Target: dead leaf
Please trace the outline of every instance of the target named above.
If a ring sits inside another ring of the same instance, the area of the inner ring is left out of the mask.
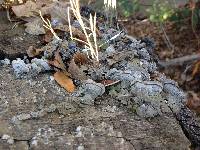
[[[84,75],[84,71],[83,73],[79,67],[78,67],[74,61],[74,60],[73,58],[70,62],[68,70],[69,73],[71,74],[72,78],[80,80],[86,80],[87,78],[85,74]]]
[[[41,9],[42,15],[46,14],[50,14],[50,15],[52,19],[56,19],[63,24],[67,24],[66,23],[68,24],[68,18],[67,20],[68,12],[66,11],[67,9],[70,5],[69,1],[57,1],[53,0],[53,3],[49,2],[51,3],[44,3],[46,4],[44,8],[43,6]],[[42,5],[40,4],[37,2],[36,1],[37,5],[41,5],[40,6]],[[44,5],[43,3],[42,6]]]
[[[55,59],[52,61],[49,60],[48,62],[49,64],[54,66],[64,71],[66,71],[66,67],[62,60],[62,59],[60,55],[58,50],[55,54]]]
[[[59,62],[60,66],[60,67],[62,70],[66,70],[66,67],[59,53],[59,52],[58,50],[55,54],[55,59]]]
[[[62,72],[57,72],[54,74],[54,78],[59,85],[64,88],[69,92],[71,93],[74,92],[75,88],[75,84],[74,86],[72,79],[64,73]]]
[[[41,53],[42,52],[45,50],[41,49],[36,49],[32,46],[30,46],[27,51],[28,56],[30,57],[34,57],[40,55]]]
[[[72,26],[71,25],[72,32],[74,37],[75,37],[83,41],[87,41],[86,37],[85,37],[84,33],[82,33],[79,29]],[[70,32],[69,26],[67,25],[57,25],[55,28],[55,29],[67,32]]]
[[[74,61],[76,64],[85,65],[83,64],[88,64],[89,62],[89,60],[87,56],[88,55],[78,52],[74,54],[73,59],[74,57]]]
[[[27,2],[21,5],[12,6],[12,9],[14,13],[17,17],[29,17],[36,16],[37,11],[38,13],[38,8],[35,2],[31,1],[27,1]]]
[[[192,110],[193,110],[198,113],[200,114],[200,99],[198,95],[196,95],[198,94],[192,91],[189,91],[188,93],[189,97],[186,103],[187,107],[191,109]]]
[[[46,30],[46,33],[43,38],[43,41],[47,43],[50,43],[48,42],[52,41],[53,37],[53,35],[49,29],[47,32]]]
[[[198,74],[199,72],[200,74],[200,61],[198,61],[195,65],[192,72],[192,78],[194,78],[194,76]]]

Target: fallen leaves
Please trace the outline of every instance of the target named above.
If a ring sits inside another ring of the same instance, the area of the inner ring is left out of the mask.
[[[29,22],[25,24],[26,27],[25,31],[30,34],[34,35],[38,35],[45,34],[45,30],[43,26],[43,22],[40,20],[42,19],[36,18],[31,22]]]
[[[74,79],[83,80],[87,79],[86,75],[84,73],[78,66],[77,64],[76,66],[76,62],[75,64],[74,60],[73,58],[70,62],[68,69],[68,71]]]
[[[74,59],[71,60],[67,69],[66,68],[65,64],[64,64],[60,55],[58,51],[55,53],[55,57],[53,61],[48,61],[49,63],[50,64],[57,68],[61,70],[61,71],[56,72],[54,75],[54,77],[58,84],[63,87],[69,92],[73,92],[75,89],[75,85],[73,83],[72,79],[69,77],[73,77],[73,79],[84,80],[88,79],[87,78],[83,71],[79,67],[75,62]]]
[[[75,88],[75,84],[74,86],[72,79],[64,73],[59,71],[54,74],[54,78],[59,85],[64,88],[69,92],[71,93],[74,92]]]
[[[45,50],[41,49],[36,49],[32,46],[30,46],[27,51],[28,56],[30,57],[34,57],[40,55],[41,53],[42,52]]]
[[[49,64],[54,66],[55,67],[60,69],[64,71],[66,71],[66,67],[63,61],[62,60],[62,59],[58,51],[55,53],[55,57],[53,61],[48,60],[50,61],[48,61]]]
[[[10,3],[9,8],[11,8],[15,16],[19,19],[23,20],[27,22],[25,25],[26,25],[26,32],[30,34],[37,35],[44,34],[46,33],[44,27],[43,28],[43,23],[39,15],[39,11],[41,11],[43,17],[44,16],[50,16],[50,20],[53,22],[51,22],[54,26],[57,25],[55,22],[59,22],[59,24],[68,24],[67,17],[68,12],[66,11],[68,6],[69,6],[69,2],[49,0],[28,0],[24,3],[20,3],[20,5],[16,4],[17,5],[11,4]],[[81,34],[80,32],[79,30],[79,34]]]
[[[189,96],[187,97],[189,97],[186,103],[187,107],[199,114],[200,114],[200,97],[197,95],[198,94],[192,91],[189,91],[188,94]]]
[[[38,8],[35,2],[29,1],[28,1],[22,5],[12,6],[12,9],[16,16],[19,17],[30,17],[35,16],[35,12],[38,12]]]
[[[192,73],[192,76],[194,79],[195,75],[196,75],[200,73],[200,61],[198,61],[194,66]]]
[[[77,64],[82,65],[90,63],[89,62],[89,60],[87,56],[88,55],[78,52],[74,54],[73,59],[74,57],[74,62]]]

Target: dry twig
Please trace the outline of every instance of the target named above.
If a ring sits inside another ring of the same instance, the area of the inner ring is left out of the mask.
[[[184,56],[179,58],[175,58],[168,61],[161,61],[157,63],[162,67],[166,67],[180,65],[186,62],[198,60],[200,60],[200,54],[194,54],[192,55]]]

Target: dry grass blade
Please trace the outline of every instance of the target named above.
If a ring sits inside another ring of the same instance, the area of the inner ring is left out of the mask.
[[[86,40],[85,36],[80,29],[74,27],[70,27],[70,29],[68,25],[58,25],[53,29],[63,31],[69,33],[71,30],[74,35],[74,37],[79,39],[83,41],[87,41]],[[82,41],[81,43],[83,43]]]
[[[97,41],[96,26],[96,13],[95,13],[94,17],[94,21],[92,16],[90,13],[90,22],[91,30],[93,37],[94,43],[95,49],[94,47],[95,52],[92,54],[95,56],[92,56],[98,58],[98,50]]]
[[[90,52],[92,59],[97,59],[95,60],[99,61],[98,56],[98,51],[96,31],[96,13],[93,18],[91,14],[90,15],[90,26],[89,30],[91,31],[92,39],[91,41],[90,36],[90,34],[85,30],[89,28],[87,27],[86,27],[83,21],[82,17],[80,13],[80,9],[79,0],[70,0],[71,8],[72,11],[74,16],[75,16],[81,27],[85,36],[87,41],[86,42],[79,39],[73,37],[72,29],[70,20],[70,16],[69,7],[68,10],[68,17],[69,27],[70,31],[71,39],[74,40],[81,42],[85,44],[86,48],[90,50]]]
[[[113,17],[117,18],[116,4],[116,0],[104,0],[104,6],[106,14],[107,20],[107,21],[111,26],[113,23],[112,17],[113,19]]]
[[[43,26],[49,30],[51,31],[51,32],[57,40],[61,40],[57,35],[53,29],[51,25],[51,23],[48,19],[46,20],[44,19],[41,13],[41,11],[39,11],[40,16],[42,20],[44,23],[44,25]]]
[[[111,8],[116,9],[116,0],[104,0],[104,6],[108,8]]]

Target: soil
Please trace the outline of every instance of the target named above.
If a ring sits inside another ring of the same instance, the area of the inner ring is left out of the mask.
[[[106,104],[99,106],[90,106],[80,107],[78,103],[71,102],[68,94],[51,78],[52,74],[41,74],[33,79],[16,79],[10,67],[0,66],[0,138],[0,149],[12,149],[17,150],[40,149],[44,150],[55,149],[76,149],[80,150],[85,149],[123,149],[129,150],[160,149],[188,149],[190,144],[184,135],[180,127],[172,114],[162,116],[147,120],[139,117],[127,110]],[[0,32],[0,40],[1,38],[0,47],[1,51],[0,52],[1,59],[7,57],[11,59],[23,56],[29,46],[39,45],[38,38],[25,33],[21,25],[17,26],[12,31],[11,27],[15,24],[7,21],[5,16],[5,12],[0,12]]]

